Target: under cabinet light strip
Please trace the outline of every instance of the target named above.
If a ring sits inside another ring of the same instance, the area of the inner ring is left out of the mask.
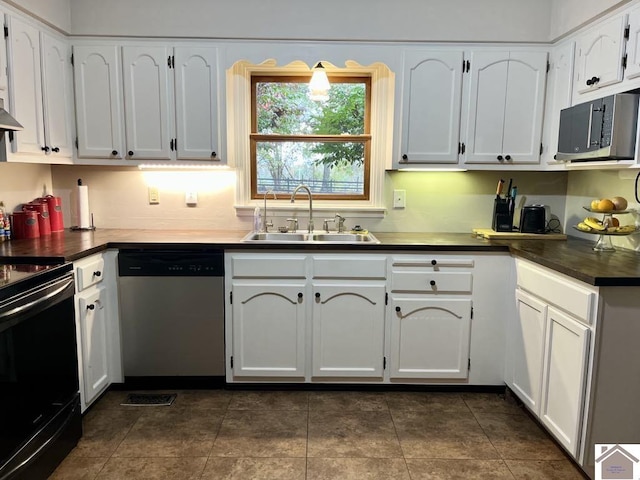
[[[232,170],[229,166],[225,165],[187,164],[142,164],[138,165],[138,170]]]

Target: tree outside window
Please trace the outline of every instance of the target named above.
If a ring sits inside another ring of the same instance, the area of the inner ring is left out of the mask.
[[[252,76],[251,174],[251,198],[261,198],[267,190],[272,190],[281,198],[287,198],[298,184],[307,184],[316,196],[326,199],[369,200],[370,143],[371,139],[369,123],[370,95],[370,77],[330,77],[331,86],[328,100],[321,102],[312,101],[308,96],[309,76]]]

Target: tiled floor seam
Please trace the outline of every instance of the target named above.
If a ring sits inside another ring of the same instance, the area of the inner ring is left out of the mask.
[[[388,400],[385,400],[387,407],[394,429],[398,443],[400,447],[400,451],[402,452],[402,456],[409,480],[413,480],[407,461],[404,450],[402,446],[395,421],[392,414],[392,410],[389,404]]]

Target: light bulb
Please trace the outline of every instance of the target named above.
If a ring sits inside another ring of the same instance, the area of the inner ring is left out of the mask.
[[[316,101],[326,101],[329,97],[328,93],[330,88],[330,84],[324,67],[321,62],[318,62],[316,66],[314,67],[312,77],[309,83],[309,99]]]

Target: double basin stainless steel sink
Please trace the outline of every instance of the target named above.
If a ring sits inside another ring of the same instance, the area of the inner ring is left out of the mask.
[[[323,231],[315,231],[311,233],[293,232],[289,233],[251,232],[242,239],[242,242],[257,243],[306,243],[329,244],[353,244],[360,243],[379,244],[380,242],[375,236],[370,233],[343,233],[333,232],[327,233]]]

